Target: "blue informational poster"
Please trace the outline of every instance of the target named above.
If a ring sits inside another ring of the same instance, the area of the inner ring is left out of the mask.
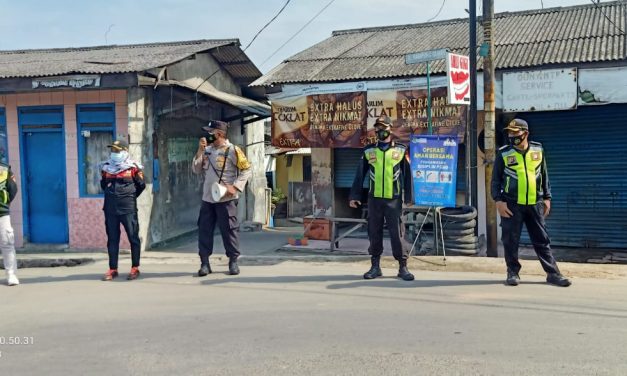
[[[419,206],[453,207],[456,203],[456,188],[458,149],[458,139],[454,137],[448,137],[440,135],[412,135],[410,142],[411,166],[414,189],[415,204]]]

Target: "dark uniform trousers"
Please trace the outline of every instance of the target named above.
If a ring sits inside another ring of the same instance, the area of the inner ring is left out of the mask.
[[[502,239],[504,246],[505,260],[509,271],[519,273],[521,266],[518,260],[518,251],[520,238],[523,224],[525,224],[534,249],[543,268],[546,273],[560,273],[551,251],[549,237],[546,230],[545,220],[543,215],[544,207],[542,202],[532,205],[521,205],[507,201],[507,206],[513,214],[510,218],[501,217],[502,235]]]
[[[110,269],[117,269],[118,265],[119,244],[121,232],[120,231],[120,223],[124,227],[131,247],[132,267],[139,267],[140,261],[140,247],[139,229],[137,213],[136,211],[125,214],[105,213],[105,221],[107,237],[108,237],[107,244],[109,259],[109,265]]]
[[[393,199],[377,198],[370,196],[368,199],[368,233],[370,241],[369,253],[373,256],[380,256],[383,251],[383,232],[384,220],[388,227],[393,255],[396,260],[406,260],[409,255],[409,250],[404,240],[404,225],[402,219],[402,202],[400,198]]]
[[[239,225],[237,217],[237,208],[238,200],[231,200],[224,202],[216,203],[202,202],[198,220],[199,234],[198,241],[199,251],[199,255],[203,264],[208,263],[209,256],[213,253],[214,237],[215,226],[218,225],[221,233],[227,257],[232,258],[236,258],[240,255],[239,248]]]

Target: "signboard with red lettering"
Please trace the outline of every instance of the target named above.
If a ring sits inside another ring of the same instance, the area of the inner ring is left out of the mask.
[[[448,89],[448,104],[470,104],[470,82],[469,57],[462,55],[452,53],[448,53],[446,61],[447,65]]]

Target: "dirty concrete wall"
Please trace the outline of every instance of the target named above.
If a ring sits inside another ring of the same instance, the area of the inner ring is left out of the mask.
[[[241,88],[235,81],[217,62],[209,53],[195,54],[194,59],[188,59],[175,64],[167,68],[167,79],[182,80],[193,78],[205,79],[209,77],[208,82],[221,91],[234,94],[241,95]],[[263,147],[264,125],[260,122],[249,124],[243,133],[241,121],[237,120],[230,123],[228,138],[232,143],[241,147],[245,151],[252,165],[264,167],[264,158]],[[254,208],[265,201],[265,170],[263,170],[263,186],[262,184],[259,171],[254,166],[255,170],[246,190],[240,197],[240,203],[238,207],[238,219],[243,220],[256,221],[260,216]],[[220,111],[213,114],[213,119],[223,119],[238,115],[240,111],[234,107],[220,105]],[[252,144],[261,141],[261,146]]]
[[[164,241],[196,229],[199,210],[201,205],[203,184],[203,176],[193,174],[191,167],[193,157],[197,151],[199,138],[207,135],[201,128],[206,125],[209,120],[219,118],[227,111],[226,106],[213,102],[209,102],[204,98],[197,104],[173,111],[170,110],[171,94],[176,98],[172,100],[185,102],[193,98],[193,94],[184,90],[173,94],[169,88],[165,87],[157,90],[155,98],[155,130],[153,138],[154,150],[150,151],[156,153],[159,169],[157,189],[153,194],[154,198],[150,232],[153,243]]]
[[[208,53],[196,54],[192,59],[184,60],[167,68],[167,75],[168,79],[181,80],[196,78],[206,79],[207,77],[211,76],[207,81],[219,90],[230,93],[241,95],[241,88],[226,71],[222,69],[215,59]]]
[[[265,191],[267,186],[267,182],[265,174],[264,153],[265,153],[264,136],[264,121],[258,121],[246,125],[245,139],[247,145],[245,151],[247,156],[251,163],[253,173],[248,183],[248,195],[246,196],[247,220],[264,224],[266,220],[267,205]]]
[[[334,216],[334,189],[332,171],[332,149],[313,148],[311,153],[312,165],[312,181],[313,197],[314,215],[330,217]]]
[[[154,211],[152,222],[156,224],[151,230],[154,241],[159,242],[195,229],[202,196],[202,176],[193,174],[191,166],[193,157],[197,150],[199,138],[203,135],[200,129],[207,122],[194,117],[180,116],[182,117],[159,118],[158,128],[156,136],[158,161],[159,165],[159,191],[154,193],[155,197]]]
[[[137,200],[138,210],[138,217],[142,250],[149,248],[153,241],[149,230],[154,226],[159,226],[159,224],[151,222],[153,207],[153,202],[152,183],[153,177],[152,164],[152,136],[154,129],[154,114],[152,104],[152,90],[143,88],[134,87],[128,89],[128,122],[129,154],[132,159],[141,163],[144,168],[144,175],[146,183],[146,188]]]

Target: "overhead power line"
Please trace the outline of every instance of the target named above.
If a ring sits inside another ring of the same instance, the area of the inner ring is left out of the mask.
[[[426,21],[427,22],[429,22],[437,18],[440,14],[446,2],[446,0],[443,0],[441,5],[437,13],[431,18]]]
[[[245,48],[238,54],[235,60],[239,59],[239,57],[243,55],[246,50],[250,47],[255,40],[261,33],[264,30],[280,15],[291,1],[292,0],[287,0],[286,2],[278,12],[259,30]],[[220,67],[217,69],[200,83],[195,89],[195,92],[206,82],[217,73],[222,69]]]
[[[280,15],[290,2],[292,0],[287,0],[285,4],[283,6],[274,17],[269,20],[255,35],[245,48],[244,47],[243,51],[246,51],[249,46],[250,48],[250,46],[261,33],[264,30]]]
[[[591,0],[591,1],[595,6],[595,7],[608,21],[611,24],[623,34],[625,33],[621,28],[612,21],[603,10],[599,5],[600,4],[600,0],[594,1],[596,0]]]
[[[292,40],[301,32],[331,5],[335,0],[331,0],[317,13],[308,21],[297,31],[284,43],[278,48],[259,65],[262,66],[273,57],[286,45]]]

